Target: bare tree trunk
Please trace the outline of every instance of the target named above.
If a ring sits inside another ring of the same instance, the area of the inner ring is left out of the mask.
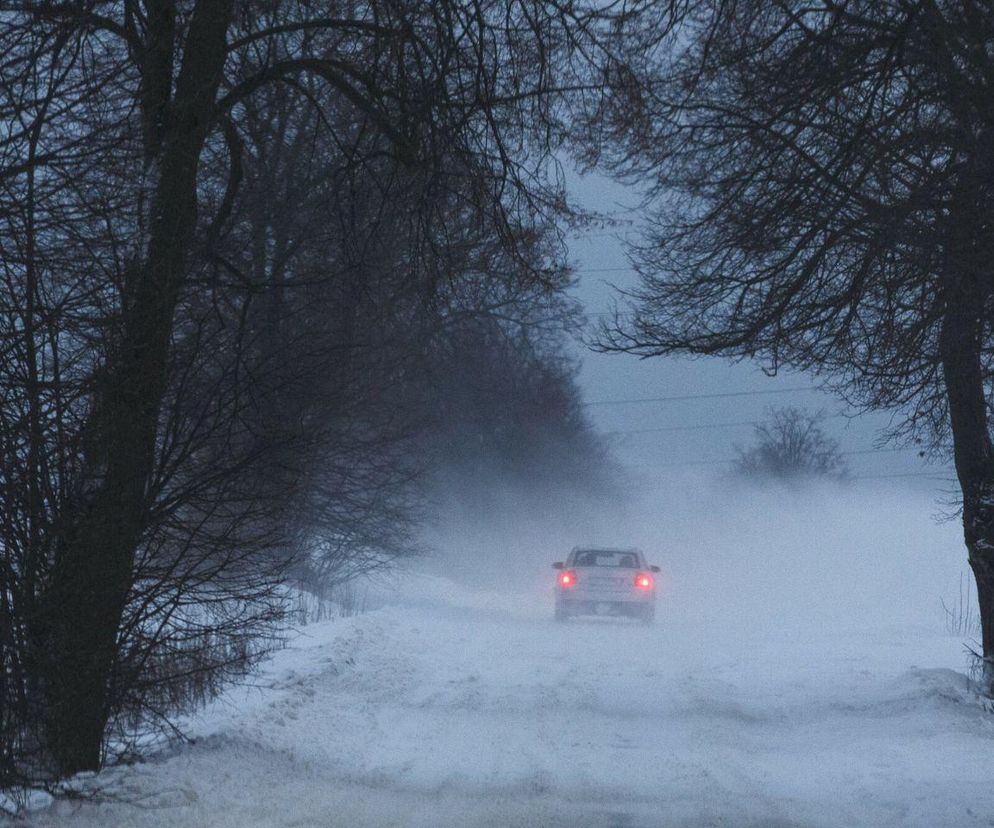
[[[984,305],[985,297],[974,279],[960,277],[949,280],[945,290],[945,311],[940,338],[940,354],[948,401],[956,469],[962,492],[964,537],[976,582],[982,631],[982,650],[987,678],[994,678],[994,460],[988,428],[981,359],[983,324],[980,310]]]
[[[125,289],[123,337],[108,359],[106,379],[98,394],[89,426],[85,478],[74,516],[62,539],[61,555],[53,572],[48,608],[47,736],[58,772],[65,775],[99,768],[104,730],[110,713],[109,687],[116,658],[120,620],[132,582],[133,555],[143,536],[147,511],[146,491],[153,464],[160,407],[165,388],[172,323],[185,272],[196,221],[196,173],[223,70],[226,34],[232,11],[232,0],[205,0],[197,5],[191,20],[167,122],[157,114],[147,119],[150,129],[161,130],[161,138],[146,139],[155,185],[149,242],[145,261]],[[171,15],[161,17],[170,31],[151,30],[145,71],[172,72],[172,65],[163,59],[158,37],[174,37]],[[145,84],[152,90],[170,89],[170,79],[144,77]]]

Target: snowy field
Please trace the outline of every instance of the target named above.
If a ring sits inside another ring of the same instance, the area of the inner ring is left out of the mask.
[[[840,497],[770,495],[701,515],[676,503],[668,517],[580,527],[590,535],[618,533],[622,524],[663,568],[658,624],[650,629],[622,619],[574,620],[562,626],[551,621],[551,561],[562,555],[563,536],[536,553],[536,524],[519,521],[503,538],[461,527],[462,555],[477,561],[476,567],[451,565],[451,575],[406,573],[378,590],[385,606],[355,618],[311,625],[269,663],[254,687],[235,690],[188,725],[196,743],[170,748],[141,764],[108,770],[90,785],[100,789],[99,802],[62,802],[31,817],[32,826],[150,826],[566,826],[608,828],[648,826],[994,826],[994,721],[970,690],[964,637],[948,633],[938,599],[955,600],[963,559],[956,523],[935,523],[935,497],[855,491]]]

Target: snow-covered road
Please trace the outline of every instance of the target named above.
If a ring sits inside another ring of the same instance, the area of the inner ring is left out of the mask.
[[[36,818],[37,825],[220,826],[616,826],[986,826],[994,824],[994,726],[968,691],[961,639],[899,628],[794,631],[762,625],[751,631],[717,613],[710,624],[661,612],[660,624],[650,629],[624,620],[600,619],[554,624],[547,603],[465,589],[428,578],[430,599],[307,627],[293,649],[277,654],[256,689],[235,692],[193,725],[198,742],[101,776],[105,802],[80,806],[64,802]]]

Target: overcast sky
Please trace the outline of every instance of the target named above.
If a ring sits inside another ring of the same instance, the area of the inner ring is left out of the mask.
[[[885,414],[868,414],[855,417],[839,398],[811,387],[817,384],[812,377],[795,373],[767,378],[752,361],[735,364],[719,359],[651,358],[593,353],[577,345],[582,364],[580,378],[593,422],[604,432],[623,432],[611,436],[618,458],[650,479],[697,467],[718,471],[735,455],[734,444],[748,445],[752,431],[749,422],[761,419],[769,406],[796,405],[827,412],[825,427],[839,442],[856,477],[879,477],[898,485],[932,488],[939,494],[949,489],[949,483],[920,475],[950,475],[948,467],[923,462],[914,451],[879,445],[880,432],[890,418]],[[582,301],[592,325],[609,309],[616,293],[612,286],[629,287],[637,282],[626,257],[624,238],[636,236],[639,216],[636,195],[600,177],[571,180],[571,191],[582,205],[612,215],[620,224],[613,230],[594,229],[571,240],[570,253],[580,279],[574,294]],[[732,396],[637,403],[623,401],[662,397],[688,397],[717,394]]]

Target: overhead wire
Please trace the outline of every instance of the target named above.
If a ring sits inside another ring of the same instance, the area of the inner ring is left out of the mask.
[[[697,466],[712,466],[729,465],[735,462],[735,458],[717,459],[654,463],[650,461],[628,464],[631,468],[673,468]],[[917,449],[898,447],[887,448],[856,450],[839,452],[839,456],[855,456],[917,451]]]
[[[583,402],[588,407],[598,406],[672,402],[702,399],[713,399],[770,395],[802,392],[822,389],[818,386],[809,385],[778,389],[749,390],[730,392],[720,392],[685,395],[678,395],[654,397],[618,399],[608,399]]]

